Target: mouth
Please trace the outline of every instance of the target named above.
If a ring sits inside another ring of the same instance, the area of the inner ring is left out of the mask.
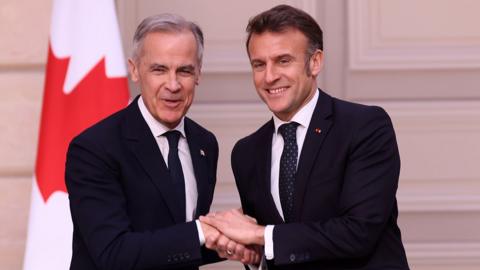
[[[178,106],[181,102],[183,100],[179,99],[163,99],[164,102],[167,107],[173,107],[171,108]]]
[[[286,91],[287,91],[288,87],[279,87],[275,88],[270,88],[264,89],[271,95],[279,95]]]

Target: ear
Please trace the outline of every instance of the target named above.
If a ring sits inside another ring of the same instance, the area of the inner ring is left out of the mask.
[[[134,60],[130,58],[128,60],[128,68],[131,79],[134,82],[138,82],[139,78],[139,71],[137,66]]]
[[[195,79],[195,85],[199,85],[199,83],[201,75],[201,66],[198,70],[198,72]]]
[[[310,69],[313,77],[314,75],[315,77],[322,71],[324,63],[324,55],[322,50],[316,50],[312,56],[311,55],[310,64]]]

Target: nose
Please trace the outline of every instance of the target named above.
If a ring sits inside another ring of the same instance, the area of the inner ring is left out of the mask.
[[[271,84],[276,82],[279,78],[279,75],[274,65],[267,64],[265,68],[265,81],[267,84]]]
[[[175,73],[173,73],[169,75],[167,85],[167,89],[172,92],[175,92],[179,90],[180,88],[180,84]]]

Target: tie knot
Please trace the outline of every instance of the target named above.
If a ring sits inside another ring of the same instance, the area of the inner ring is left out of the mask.
[[[178,144],[181,133],[177,130],[171,130],[166,132],[162,135],[166,136],[169,144],[169,148],[172,149],[178,149]]]
[[[292,122],[281,125],[278,130],[279,130],[280,135],[281,134],[285,141],[296,139],[296,131],[297,127],[299,124],[295,122]]]

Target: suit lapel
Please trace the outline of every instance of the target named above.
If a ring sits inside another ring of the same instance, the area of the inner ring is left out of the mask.
[[[318,100],[308,128],[299,161],[295,183],[294,196],[294,221],[300,220],[301,216],[301,212],[303,205],[303,199],[309,179],[310,173],[314,165],[322,145],[329,131],[333,121],[329,117],[332,113],[332,100],[330,96],[320,90]]]
[[[122,128],[122,131],[130,148],[141,165],[148,175],[151,181],[160,193],[166,204],[172,217],[177,224],[185,221],[180,214],[186,210],[180,208],[178,203],[176,203],[177,199],[173,191],[174,187],[172,182],[166,165],[156,141],[141,114],[137,104],[138,96],[129,106],[125,124]]]
[[[257,175],[260,182],[254,181],[252,183],[251,189],[253,190],[258,189],[257,196],[257,205],[255,210],[258,216],[262,218],[266,224],[276,224],[283,223],[283,220],[276,207],[271,192],[271,163],[272,139],[274,128],[273,120],[270,120],[264,127],[259,135],[258,143],[256,146],[256,152],[258,153],[256,162],[258,171]]]
[[[195,217],[207,214],[208,212],[212,195],[211,195],[209,176],[208,172],[208,168],[207,155],[210,154],[202,145],[200,140],[201,136],[197,134],[192,126],[193,126],[188,118],[185,118],[185,130],[189,148],[190,153],[192,161],[196,180],[198,197],[197,200]]]

